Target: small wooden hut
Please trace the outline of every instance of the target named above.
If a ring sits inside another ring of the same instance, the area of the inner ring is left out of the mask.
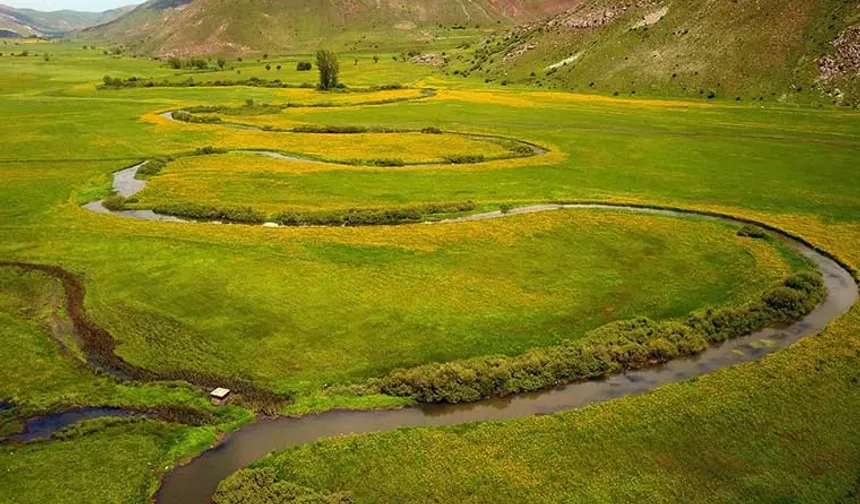
[[[229,389],[219,387],[215,389],[210,392],[210,398],[213,405],[219,406],[225,404],[229,398],[230,393]]]

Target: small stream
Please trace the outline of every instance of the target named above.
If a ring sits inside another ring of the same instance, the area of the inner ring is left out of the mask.
[[[106,417],[121,417],[138,416],[142,413],[118,408],[104,407],[100,408],[77,408],[58,413],[38,416],[28,419],[24,424],[24,428],[21,432],[10,434],[6,439],[13,442],[27,442],[48,439],[56,432],[64,428],[85,420],[89,420]]]
[[[171,215],[159,214],[151,210],[126,210],[114,211],[110,210],[103,205],[103,200],[98,200],[82,205],[88,210],[98,213],[107,214],[111,214],[123,217],[129,217],[141,220],[173,222],[190,222]],[[144,189],[146,184],[146,180],[140,180],[136,179],[137,171],[147,162],[143,162],[134,166],[115,172],[113,177],[112,188],[119,195],[127,198],[136,194]]]

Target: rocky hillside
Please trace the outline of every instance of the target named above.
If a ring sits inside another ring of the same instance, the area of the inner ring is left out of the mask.
[[[41,37],[46,38],[62,36],[69,32],[109,22],[129,12],[133,7],[124,7],[102,12],[85,12],[66,10],[47,12],[43,12],[30,9],[20,9],[0,4],[0,36],[13,37]]]
[[[434,37],[433,31],[443,26],[465,29],[497,27],[538,20],[578,4],[580,0],[231,0],[151,0],[116,21],[84,32],[82,37],[130,45],[138,52],[159,55],[224,54],[240,54],[254,52],[299,50],[337,41],[343,48],[345,40],[360,40],[367,47],[399,40],[420,42]]]
[[[449,59],[445,69],[451,74],[479,76],[491,80],[620,95],[667,95],[752,101],[827,101],[856,106],[860,65],[860,0],[587,0],[546,19],[503,30],[473,45],[468,53]]]

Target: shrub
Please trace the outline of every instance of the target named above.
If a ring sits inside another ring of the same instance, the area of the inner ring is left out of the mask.
[[[284,212],[274,217],[274,221],[281,225],[288,226],[306,226],[310,225],[325,226],[338,226],[393,225],[420,222],[428,215],[441,214],[468,211],[474,209],[475,205],[472,201],[456,203],[444,203],[406,206],[397,208],[381,209],[349,209],[341,211],[331,211],[307,213]]]
[[[401,159],[397,158],[378,158],[380,159],[361,160],[357,161],[353,161],[354,164],[361,164],[373,166],[390,167],[405,166],[406,163]]]
[[[780,324],[799,319],[813,309],[826,294],[822,278],[815,273],[804,271],[792,275],[780,286],[765,294],[758,300],[736,308],[710,309],[692,314],[685,320],[657,322],[642,318],[611,323],[591,331],[579,340],[570,343],[531,350],[518,356],[489,356],[396,370],[379,380],[378,386],[381,393],[410,398],[422,403],[457,403],[538,390],[560,384],[602,376],[625,369],[634,369],[686,355],[693,355],[706,349],[709,344],[751,333],[770,325]]]
[[[499,208],[502,214],[508,214],[514,207],[514,205],[509,203],[503,203],[499,205]]]
[[[510,148],[511,152],[518,155],[522,156],[531,155],[535,153],[533,148],[531,146],[517,143],[518,144],[513,144]]]
[[[312,65],[311,62],[305,61],[299,61],[296,68],[297,71],[308,71],[312,69]]]
[[[454,155],[444,156],[444,160],[449,163],[454,164],[467,164],[483,162],[485,159],[484,155]]]
[[[426,127],[421,129],[421,133],[428,134],[439,134],[443,133],[442,130],[436,127]]]
[[[768,294],[764,299],[765,304],[771,309],[783,315],[784,319],[791,319],[802,313],[805,307],[805,300],[808,294],[803,291],[794,289],[787,286],[783,286],[776,289]]]
[[[117,82],[118,80],[121,85],[122,81],[121,79],[115,79],[107,75],[103,77],[103,83],[102,87],[105,88],[113,87],[117,87]]]
[[[210,146],[204,146],[195,150],[194,155],[202,155],[223,154],[228,152],[228,149],[217,148]]]
[[[737,235],[743,237],[748,237],[758,239],[762,239],[767,238],[767,234],[764,230],[757,226],[751,225],[745,225],[740,229],[738,230]]]
[[[164,167],[167,166],[167,160],[163,158],[154,158],[156,159],[151,159],[144,164],[144,165],[137,169],[137,174],[138,178],[146,178],[154,176],[159,174]]]
[[[348,134],[366,133],[370,131],[369,127],[361,126],[354,126],[350,125],[340,126],[312,125],[302,125],[294,128],[292,132],[301,133],[325,133]]]
[[[177,111],[172,113],[173,119],[184,122],[191,123],[202,123],[207,124],[218,123],[222,122],[221,118],[212,116],[198,116],[191,113],[187,111]]]
[[[118,195],[113,195],[108,197],[103,200],[102,205],[107,209],[111,211],[120,211],[126,208],[127,199],[125,197]]]
[[[208,61],[202,58],[192,58],[188,60],[187,65],[188,67],[195,68],[201,70],[208,68]]]
[[[207,106],[202,105],[198,106],[193,106],[183,109],[187,112],[194,113],[194,114],[201,113],[214,113],[224,111],[226,107],[220,106]]]
[[[167,160],[163,158],[155,158],[148,161],[144,164],[138,168],[137,176],[143,178],[147,178],[158,174],[167,165]]]
[[[231,475],[221,484],[213,498],[214,504],[348,504],[352,502],[348,494],[343,492],[329,493],[321,493],[309,488],[286,481],[279,480],[276,468],[263,467],[265,468],[246,468]]]
[[[180,201],[161,204],[153,208],[155,212],[198,220],[205,221],[214,221],[231,222],[253,224],[262,224],[265,220],[265,215],[260,212],[248,207],[218,207],[187,202]]]

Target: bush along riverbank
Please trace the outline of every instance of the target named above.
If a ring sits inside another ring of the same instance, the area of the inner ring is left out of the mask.
[[[151,209],[158,214],[168,215],[200,221],[213,221],[242,224],[262,224],[266,222],[272,222],[282,226],[351,226],[396,225],[421,222],[429,218],[471,211],[477,207],[472,201],[433,204],[413,205],[385,209],[367,208],[351,208],[339,210],[312,212],[296,212],[288,211],[270,215],[249,207],[220,207],[180,201],[156,205]],[[130,209],[129,205],[137,202],[136,197],[126,198],[119,196],[111,196],[103,201],[104,206],[113,212]]]
[[[349,504],[353,502],[348,493],[344,492],[319,492],[313,489],[286,481],[282,479],[275,468],[261,468],[263,469],[244,470],[235,474],[225,481],[218,493],[212,498],[215,504],[266,504],[289,503],[325,504]]]
[[[659,322],[644,318],[615,322],[596,329],[574,342],[531,350],[518,356],[490,356],[395,370],[375,383],[379,391],[389,395],[410,398],[421,403],[459,403],[538,390],[567,383],[601,377],[628,369],[635,369],[702,352],[710,345],[755,332],[766,327],[783,325],[799,320],[814,309],[826,295],[823,279],[817,272],[801,271],[791,275],[779,286],[743,306],[701,310],[684,319]]]

